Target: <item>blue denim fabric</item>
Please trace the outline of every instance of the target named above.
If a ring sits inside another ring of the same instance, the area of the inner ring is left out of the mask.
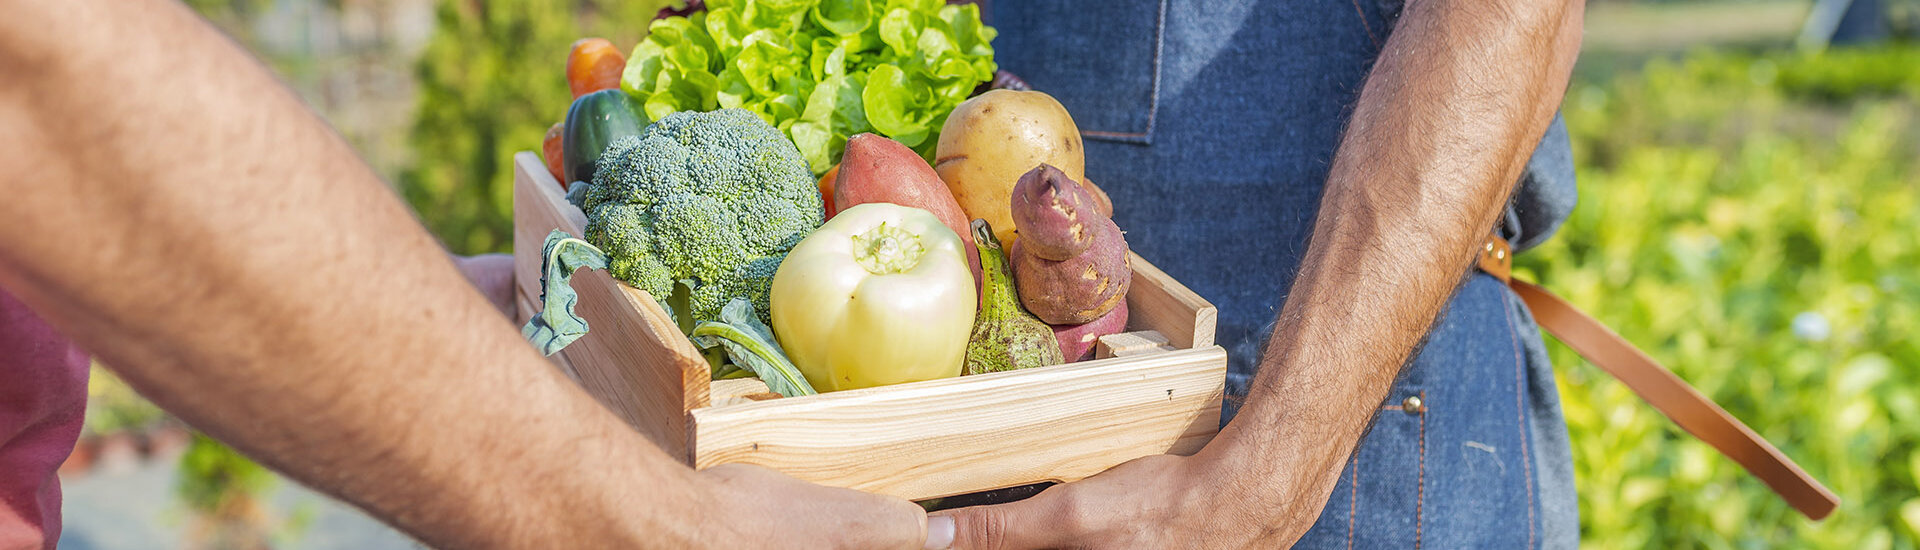
[[[1243,396],[1261,344],[1301,262],[1334,151],[1362,84],[1401,10],[1401,0],[1178,0],[998,0],[988,14],[1001,34],[995,43],[999,64],[1064,103],[1086,137],[1087,174],[1112,196],[1130,247],[1220,307],[1217,340],[1229,350],[1228,391]],[[1531,317],[1503,285],[1479,274],[1464,283],[1412,365],[1396,386],[1303,547],[1433,545],[1437,547],[1571,547],[1577,543],[1577,520],[1568,447],[1551,369]],[[1549,236],[1573,205],[1573,175],[1564,125],[1557,120],[1535,153],[1500,231],[1521,249]],[[1417,415],[1394,409],[1409,395],[1424,395],[1427,410]]]

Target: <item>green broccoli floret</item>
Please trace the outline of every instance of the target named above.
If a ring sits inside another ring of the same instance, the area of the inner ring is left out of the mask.
[[[582,207],[588,218],[584,239],[607,253],[611,275],[664,301],[678,281],[689,287],[689,312],[675,311],[676,316],[691,315],[694,321],[719,320],[723,308],[735,297],[748,299],[765,322],[772,276],[789,250],[824,221],[822,199],[806,162],[785,135],[748,110],[730,109],[711,112],[679,112],[657,121],[637,136],[611,142],[583,196]]]

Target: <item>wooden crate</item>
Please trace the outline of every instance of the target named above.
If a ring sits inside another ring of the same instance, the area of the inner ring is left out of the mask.
[[[1129,295],[1129,331],[1153,331],[1114,339],[1101,353],[1118,357],[1048,367],[789,398],[766,399],[765,386],[754,380],[709,381],[709,367],[653,298],[598,271],[579,271],[572,282],[580,297],[577,310],[590,324],[591,332],[555,356],[555,363],[599,401],[672,455],[697,468],[736,462],[763,465],[803,480],[918,500],[1047,481],[1073,481],[1138,457],[1159,453],[1192,454],[1217,434],[1227,355],[1213,343],[1216,308],[1138,256],[1129,256],[1135,275]],[[522,323],[538,308],[542,242],[553,228],[580,235],[585,216],[569,204],[537,155],[525,151],[515,156],[515,266]]]

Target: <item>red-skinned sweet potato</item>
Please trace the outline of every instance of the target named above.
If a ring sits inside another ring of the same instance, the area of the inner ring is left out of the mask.
[[[1050,165],[1043,164],[1019,178],[1012,192],[1010,214],[1018,229],[1026,250],[1039,257],[1052,260],[1068,260],[1083,253],[1092,243],[1097,232],[1091,229],[1109,218],[1098,211],[1096,201],[1087,190],[1076,184],[1063,172]]]
[[[1128,308],[1123,299],[1120,304],[1105,315],[1086,323],[1077,325],[1057,325],[1052,327],[1061,348],[1063,356],[1068,363],[1087,360],[1094,358],[1099,337],[1124,332],[1128,317]]]
[[[1022,176],[1012,192],[1011,216],[1019,225],[1019,235],[1008,255],[1024,307],[1044,321],[1054,325],[1083,324],[1105,315],[1124,301],[1131,279],[1124,236],[1110,218],[1101,214],[1092,196],[1060,169],[1044,164]]]
[[[920,208],[931,212],[966,242],[969,262],[977,285],[980,281],[980,260],[972,238],[970,220],[955,200],[951,192],[935,171],[919,155],[900,143],[879,135],[864,133],[848,138],[838,169],[839,173],[833,185],[833,212],[839,212],[860,204],[880,202]]]

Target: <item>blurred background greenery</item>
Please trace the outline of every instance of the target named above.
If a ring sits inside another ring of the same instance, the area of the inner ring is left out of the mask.
[[[1579,168],[1581,204],[1556,238],[1518,258],[1519,273],[1550,286],[1619,330],[1751,425],[1842,495],[1846,503],[1825,523],[1803,520],[1733,463],[1683,433],[1613,380],[1557,344],[1552,346],[1573,443],[1585,544],[1601,548],[1702,547],[1915,548],[1920,531],[1920,299],[1920,45],[1911,41],[1920,10],[1914,0],[1887,0],[1889,41],[1827,49],[1810,47],[1801,34],[1818,15],[1808,2],[1771,0],[1621,2],[1590,1],[1585,48],[1564,106]],[[454,252],[509,251],[511,152],[538,149],[545,130],[564,115],[569,95],[562,73],[568,45],[581,36],[603,36],[631,48],[662,1],[574,0],[191,0],[191,4],[265,59],[385,175]],[[274,486],[269,474],[208,439],[197,438],[180,466],[175,498],[196,515],[236,513],[226,494],[256,494]],[[88,431],[96,435],[164,422],[160,413],[110,377],[97,374]],[[262,535],[245,544],[189,541],[203,547],[300,546],[300,513],[277,516],[241,506]]]

